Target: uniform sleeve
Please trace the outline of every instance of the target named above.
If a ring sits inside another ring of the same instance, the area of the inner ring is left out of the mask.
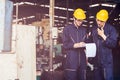
[[[117,45],[117,33],[114,27],[113,26],[110,30],[109,36],[108,34],[106,40],[105,42],[104,40],[104,45],[108,47],[113,48]]]
[[[68,28],[65,27],[63,30],[63,46],[65,49],[69,49],[73,48],[74,43],[72,42],[71,42],[69,34]]]

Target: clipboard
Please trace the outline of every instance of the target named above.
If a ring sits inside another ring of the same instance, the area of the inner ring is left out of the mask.
[[[89,57],[95,57],[96,55],[96,44],[94,43],[86,43],[86,56]]]

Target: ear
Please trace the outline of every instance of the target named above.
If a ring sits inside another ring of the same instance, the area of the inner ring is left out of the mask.
[[[97,23],[97,19],[95,19],[96,21]]]
[[[75,20],[74,16],[73,19],[74,20]]]

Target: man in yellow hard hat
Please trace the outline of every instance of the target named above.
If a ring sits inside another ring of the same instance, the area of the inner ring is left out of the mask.
[[[97,25],[93,28],[92,32],[93,40],[96,44],[97,46],[97,54],[95,58],[96,63],[95,66],[95,80],[113,80],[113,66],[112,51],[112,47],[113,49],[116,45],[117,41],[117,33],[114,27],[111,25],[107,23],[106,23],[109,17],[108,11],[104,9],[100,10],[96,15],[96,21]]]
[[[65,80],[86,80],[86,56],[84,51],[85,49],[85,42],[86,34],[86,30],[82,25],[83,21],[87,18],[86,17],[84,10],[80,8],[79,8],[75,10],[73,14],[73,21],[74,19],[73,23],[67,26],[63,29],[63,47],[66,51],[66,55],[65,68]]]

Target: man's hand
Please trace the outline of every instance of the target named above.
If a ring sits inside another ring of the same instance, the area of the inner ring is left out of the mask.
[[[97,32],[98,30],[98,35],[101,36],[105,41],[107,37],[106,36],[104,33],[104,32],[103,28],[99,29],[98,27]]]
[[[74,44],[74,48],[75,48],[85,47],[85,42],[79,42],[81,43],[76,43]]]

